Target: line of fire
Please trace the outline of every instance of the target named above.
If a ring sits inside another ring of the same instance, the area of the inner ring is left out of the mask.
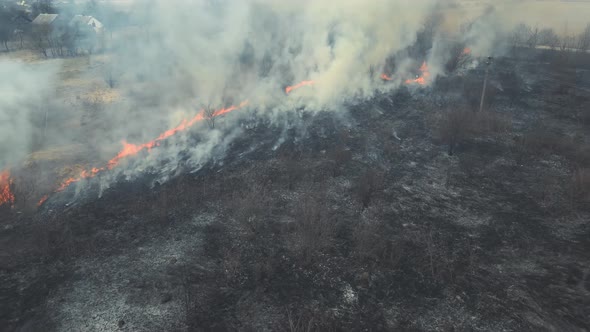
[[[62,180],[60,185],[55,189],[55,193],[61,192],[67,189],[71,185],[86,179],[90,179],[101,173],[115,168],[123,159],[137,155],[141,151],[149,151],[153,148],[158,146],[161,142],[176,134],[187,130],[197,123],[205,120],[207,116],[205,110],[201,110],[192,118],[183,120],[179,125],[164,132],[156,138],[150,141],[140,144],[133,144],[122,140],[123,147],[118,154],[107,162],[106,165],[82,170],[78,176],[70,177]],[[11,178],[9,169],[5,169],[0,174],[0,205],[13,205],[15,202],[15,195],[10,188],[14,185],[14,180]],[[430,82],[430,75],[427,63],[423,62],[419,69],[419,74],[414,78],[403,80],[404,84],[409,85],[413,84],[425,86]],[[217,110],[210,116],[217,117],[239,110],[248,105],[248,101],[243,101],[242,103]],[[305,80],[296,84],[285,87],[285,93],[288,95],[300,88],[316,85],[316,82],[312,80]],[[42,206],[49,198],[51,194],[49,193],[42,196],[37,203],[38,207]],[[383,72],[379,77],[385,82],[391,81],[394,79],[389,75]],[[467,57],[471,52],[469,48],[465,48],[462,55]]]

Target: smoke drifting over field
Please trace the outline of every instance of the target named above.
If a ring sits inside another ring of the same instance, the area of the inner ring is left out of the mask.
[[[455,31],[446,31],[437,22],[445,19],[445,11],[440,11],[440,1],[381,0],[311,1],[248,0],[244,1],[219,0],[177,1],[152,0],[135,2],[131,11],[132,32],[118,32],[106,51],[105,77],[116,82],[115,88],[127,99],[116,107],[107,106],[102,131],[92,139],[92,145],[98,148],[103,162],[90,161],[95,169],[86,171],[86,175],[108,169],[112,176],[118,169],[130,176],[153,165],[169,174],[179,162],[176,158],[181,151],[188,151],[190,162],[196,169],[225,147],[241,130],[234,119],[253,112],[275,124],[281,124],[293,110],[304,107],[310,111],[324,110],[341,112],[345,102],[371,97],[376,91],[393,90],[419,75],[424,63],[428,66],[428,84],[445,72],[445,64],[452,55],[449,51],[451,42],[463,41],[476,57],[494,54],[501,50],[502,22],[491,9],[468,27],[460,37]],[[40,96],[52,85],[50,72],[17,64],[1,63],[0,156],[0,167],[20,162],[31,149],[30,138],[33,132],[42,129],[31,124],[27,111],[41,102]],[[185,134],[174,135],[172,144],[127,167],[120,167],[126,160],[112,167],[104,166],[121,147],[121,140],[134,144],[133,148],[154,139],[164,131],[192,118],[206,105],[219,109],[248,100],[248,105],[235,112],[214,129],[195,123],[198,140],[189,142]],[[314,82],[286,94],[284,89],[302,81]],[[58,131],[61,142],[67,141],[68,132]],[[379,79],[386,72],[388,80]]]
[[[0,60],[0,170],[23,159],[31,149],[33,131],[43,130],[34,124],[33,111],[38,110],[49,93],[51,83],[55,78],[55,68],[51,66],[29,66],[11,61]]]

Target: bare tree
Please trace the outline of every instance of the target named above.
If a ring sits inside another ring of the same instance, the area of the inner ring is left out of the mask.
[[[559,38],[553,29],[547,28],[540,30],[538,36],[538,41],[540,45],[543,45],[548,47],[553,50],[557,48],[559,44]]]
[[[215,129],[215,122],[216,112],[215,108],[212,107],[210,103],[208,104],[203,106],[203,113],[208,124],[211,129]]]
[[[559,50],[563,52],[571,51],[575,46],[575,37],[574,37],[570,35],[565,35],[561,38],[559,46]]]
[[[529,48],[533,49],[537,47],[539,39],[539,28],[537,27],[533,28],[530,28],[527,38],[527,39],[526,43]]]
[[[513,50],[526,43],[531,32],[531,28],[527,25],[523,23],[519,23],[515,28],[512,33],[511,40],[511,42]]]
[[[583,32],[579,35],[578,40],[578,49],[585,52],[589,50],[590,48],[590,23],[588,23]]]
[[[14,30],[14,26],[11,21],[10,12],[6,9],[0,4],[0,41],[4,46],[7,52],[9,51],[8,42],[11,38]]]
[[[30,36],[32,47],[42,53],[46,57],[48,57],[48,48],[50,47],[49,40],[50,29],[47,27],[37,27],[39,28],[34,28],[31,32]]]

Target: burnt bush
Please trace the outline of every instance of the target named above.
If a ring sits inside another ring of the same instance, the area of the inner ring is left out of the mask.
[[[342,168],[352,159],[352,152],[344,146],[340,145],[329,151],[327,158],[328,157],[330,167],[330,171],[333,177],[337,177],[340,173]]]
[[[471,58],[469,51],[466,50],[466,45],[463,43],[454,43],[450,48],[450,56],[449,60],[445,63],[445,71],[448,73],[453,73],[457,70],[465,66]]]
[[[339,330],[340,325],[332,313],[319,311],[304,307],[298,310],[298,312],[294,313],[290,310],[287,311],[287,325],[285,330],[291,332],[335,331]]]
[[[466,78],[464,82],[463,89],[463,96],[464,100],[469,108],[474,109],[479,109],[482,94],[483,84],[483,78],[479,76],[475,77]],[[495,103],[497,95],[499,94],[499,90],[488,82],[485,95],[483,109],[486,110],[490,110]]]
[[[578,168],[574,173],[572,177],[572,189],[575,200],[586,202],[590,202],[590,168]]]
[[[401,242],[383,222],[372,220],[368,221],[362,221],[352,228],[352,236],[354,243],[354,255],[362,264],[369,263],[380,266],[382,268],[394,268],[399,262],[403,254],[403,248]]]
[[[581,166],[590,164],[590,147],[583,142],[579,142],[574,138],[542,125],[538,125],[527,133],[517,140],[516,144],[520,144],[525,153],[533,155],[541,155],[549,153],[562,156],[574,163]]]
[[[493,134],[504,133],[510,131],[512,127],[510,118],[495,112],[490,111],[480,112],[473,112],[465,108],[457,107],[443,113],[437,120],[436,126],[436,139],[443,143],[448,145],[448,154],[453,155],[458,144],[467,139],[477,137]]]
[[[355,188],[355,194],[359,202],[364,209],[368,208],[372,201],[374,197],[379,191],[383,189],[384,178],[384,174],[374,169],[367,169],[358,179]]]
[[[241,229],[251,236],[255,236],[263,231],[268,226],[266,216],[269,212],[270,195],[263,186],[255,183],[250,183],[247,189],[234,194],[230,203],[230,211]]]
[[[290,235],[291,249],[295,256],[301,259],[304,264],[308,264],[312,262],[314,258],[332,245],[337,232],[336,223],[329,211],[325,196],[309,193],[298,202],[296,222],[293,226],[293,230]]]
[[[451,157],[454,153],[456,147],[463,139],[467,138],[468,135],[474,122],[474,113],[462,108],[456,108],[444,113],[440,119],[438,125],[438,137],[440,140],[448,145],[448,153]]]

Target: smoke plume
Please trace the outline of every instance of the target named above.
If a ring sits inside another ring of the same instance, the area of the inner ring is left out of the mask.
[[[277,0],[152,0],[132,2],[125,28],[105,32],[105,53],[88,55],[88,79],[106,93],[118,96],[114,102],[94,101],[95,111],[79,101],[80,95],[68,97],[60,96],[56,113],[68,111],[91,119],[83,129],[71,129],[54,122],[46,129],[42,108],[57,101],[48,101],[49,95],[61,84],[56,72],[60,69],[57,60],[41,61],[35,65],[0,61],[0,168],[22,161],[32,148],[32,137],[43,131],[43,142],[82,142],[87,170],[78,176],[73,173],[73,183],[100,173],[104,187],[121,175],[130,178],[149,168],[158,169],[164,179],[172,174],[182,162],[197,169],[212,159],[224,154],[228,145],[242,132],[239,122],[246,117],[255,117],[277,126],[293,121],[292,111],[304,109],[309,112],[328,111],[342,115],[350,102],[370,98],[378,91],[392,91],[405,84],[420,88],[415,82],[430,84],[440,75],[445,75],[445,64],[452,55],[450,50],[453,43],[462,42],[477,56],[499,55],[506,49],[502,45],[507,28],[497,11],[482,9],[461,32],[448,27],[459,26],[442,1],[372,0],[281,1]],[[158,149],[160,134],[192,119],[203,109],[220,109],[245,102],[249,104],[216,120],[217,124],[208,126],[206,121],[197,121],[168,139],[166,146]],[[151,152],[143,159],[119,158],[114,168],[108,161],[120,154],[125,146]],[[61,86],[61,91],[75,91],[81,87]],[[287,89],[303,81],[309,82],[296,89]],[[379,78],[385,72],[387,80]]]

